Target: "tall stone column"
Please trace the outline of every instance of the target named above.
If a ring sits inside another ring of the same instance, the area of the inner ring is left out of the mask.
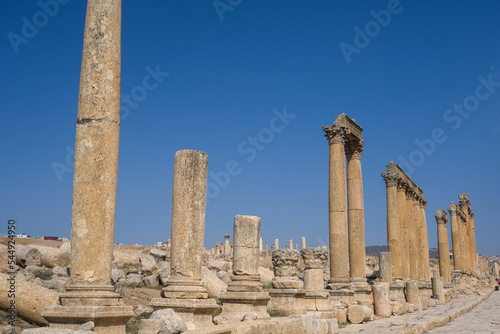
[[[384,173],[382,176],[386,182],[387,202],[387,232],[388,248],[392,258],[392,277],[396,279],[403,279],[402,268],[402,247],[400,233],[401,229],[399,216],[398,201],[398,192],[397,187],[399,178],[397,174],[389,173]]]
[[[183,319],[188,329],[194,329],[212,325],[211,317],[220,310],[214,299],[208,299],[208,294],[201,280],[202,260],[204,252],[204,240],[207,180],[208,156],[205,152],[194,150],[182,150],[175,153],[174,166],[172,205],[171,237],[172,241],[170,264],[170,276],[165,287],[162,292],[162,298],[152,298],[151,305],[154,309],[171,308]]]
[[[407,188],[405,195],[406,195],[406,210],[408,226],[409,248],[410,272],[410,280],[418,280],[418,264],[417,235],[417,231],[414,218],[413,199],[414,194],[413,189]]]
[[[61,306],[47,307],[42,315],[49,321],[51,327],[60,328],[76,328],[83,322],[94,321],[98,333],[125,333],[125,323],[133,315],[131,307],[120,306],[122,302],[111,283],[111,268],[113,256],[120,123],[121,39],[121,0],[88,0],[83,48],[76,132],[71,236],[71,269],[70,284],[66,293],[61,296]],[[102,305],[111,307],[106,310]]]
[[[448,211],[450,215],[451,226],[452,244],[453,251],[454,267],[455,270],[460,270],[464,269],[463,266],[463,262],[461,256],[462,252],[461,247],[462,246],[461,233],[460,235],[461,229],[457,215],[457,208],[455,203],[451,202]]]
[[[416,237],[417,264],[418,279],[424,280],[423,271],[423,261],[422,257],[423,249],[423,237],[424,239],[423,233],[420,214],[420,208],[419,210],[420,202],[420,197],[415,195],[413,202],[413,215],[415,227]]]
[[[263,239],[261,236],[259,239],[259,253],[263,251]]]
[[[303,235],[301,238],[301,249],[307,248],[306,247],[306,239]]]
[[[224,246],[224,252],[225,254],[229,254],[231,252],[229,238],[230,240],[230,235],[226,234],[224,236],[225,241]]]
[[[443,279],[445,283],[451,283],[451,266],[449,252],[449,243],[448,238],[447,225],[446,225],[448,221],[446,211],[439,209],[441,210],[437,210],[435,217],[437,224],[438,245],[439,259],[439,263],[440,275]]]
[[[227,292],[223,293],[219,298],[223,304],[222,313],[213,319],[218,324],[223,324],[242,321],[246,319],[262,319],[269,318],[266,308],[268,302],[270,298],[268,293],[263,291],[263,286],[260,281],[259,266],[259,243],[261,218],[256,216],[236,215],[234,219],[233,244],[233,275],[227,288]]]
[[[410,278],[410,259],[409,236],[409,231],[408,220],[406,212],[406,198],[405,193],[408,186],[405,182],[399,181],[397,191],[398,203],[398,207],[401,242],[401,273],[403,278]]]
[[[293,240],[291,239],[289,239],[289,249],[293,249],[292,250],[294,249],[293,243]]]
[[[420,217],[422,233],[422,266],[423,276],[426,281],[430,282],[430,265],[429,250],[428,235],[428,231],[425,211],[425,207],[427,203],[427,200],[422,198],[420,202],[419,211],[420,209]]]
[[[274,245],[274,250],[280,249],[279,248],[279,242],[278,238],[275,238]]]
[[[350,282],[366,282],[365,265],[365,260],[366,256],[365,249],[364,207],[363,196],[363,189],[361,163],[361,153],[364,147],[363,141],[357,141],[349,140],[345,147],[347,162],[347,180],[348,212],[349,248],[350,270]]]
[[[349,261],[348,242],[347,219],[347,202],[346,175],[344,146],[346,133],[346,128],[334,125],[323,127],[329,142],[330,155],[329,160],[329,237],[330,263],[330,278],[329,282],[335,284],[343,284],[349,282]]]
[[[471,212],[469,217],[471,226],[471,239],[472,247],[471,247],[473,255],[474,263],[474,270],[477,274],[479,270],[479,266],[477,258],[476,240],[475,235],[475,224],[474,220],[475,214]]]

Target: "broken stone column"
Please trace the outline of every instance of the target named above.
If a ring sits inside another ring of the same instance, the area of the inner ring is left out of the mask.
[[[267,290],[271,298],[267,306],[268,314],[295,315],[306,315],[306,310],[304,303],[303,298],[307,292],[303,289],[303,282],[298,279],[297,268],[300,256],[299,251],[291,249],[285,250],[274,250],[272,253],[272,260],[274,268],[274,277],[272,281],[273,289]]]
[[[289,241],[289,249],[293,250],[294,248],[293,244],[293,240],[291,238]]]
[[[120,114],[121,42],[121,0],[89,0],[87,4],[76,131],[71,238],[71,271],[70,284],[65,294],[61,295],[61,306],[53,306],[45,308],[43,315],[53,328],[73,329],[88,321],[94,321],[95,331],[99,333],[125,333],[125,324],[133,315],[132,307],[125,306],[111,284],[111,270],[113,250],[119,142]]]
[[[224,234],[225,241],[224,248],[224,252],[225,254],[229,254],[231,250],[230,248],[230,244],[229,239],[230,239],[230,235],[226,234],[225,236]]]
[[[278,238],[275,238],[274,246],[274,250],[280,249],[279,248],[279,242]]]
[[[391,316],[392,310],[389,295],[389,283],[385,282],[375,282],[372,288],[373,289],[374,309],[375,314],[382,317],[387,317]]]
[[[306,247],[306,239],[303,235],[301,238],[301,249],[305,249]]]
[[[219,298],[223,305],[221,314],[213,319],[218,324],[222,324],[252,319],[265,319],[270,317],[265,308],[270,298],[268,293],[263,291],[263,286],[260,281],[259,268],[259,242],[261,218],[254,216],[249,216],[237,215],[234,219],[233,246],[233,275],[225,293],[220,296]]]
[[[407,282],[406,283],[406,289],[405,294],[406,292],[406,298],[407,302],[413,305],[413,310],[419,310],[421,307],[419,287],[418,281],[409,281]]]
[[[329,283],[332,283],[332,288],[338,288],[334,285],[340,285],[344,288],[349,281],[349,261],[348,242],[347,219],[347,197],[345,155],[344,145],[346,138],[346,128],[335,124],[331,126],[324,126],[323,129],[326,133],[329,144],[330,155],[329,162],[329,229],[330,269],[330,278]]]
[[[445,292],[443,284],[443,278],[441,277],[433,277],[432,279],[431,277],[432,288],[432,292],[434,296],[437,296],[440,304],[444,304],[446,303]]]
[[[37,249],[26,245],[16,244],[15,250],[16,258],[16,263],[22,267],[31,266],[41,266],[42,260],[41,262],[42,256],[41,252]],[[69,259],[69,253],[68,256]]]
[[[328,264],[329,250],[325,248],[318,247],[314,248],[305,248],[301,250],[301,255],[304,262],[304,289],[306,290],[306,294],[304,298],[304,303],[309,315],[313,315],[322,318],[334,318],[337,314],[333,311],[333,306],[329,298],[329,293],[325,290],[325,286],[323,277],[325,264]]]
[[[373,310],[365,305],[360,305],[357,304],[349,306],[347,313],[347,319],[353,324],[359,324],[363,322],[369,321],[372,317],[373,315]]]
[[[397,187],[399,179],[398,175],[394,173],[384,173],[382,176],[386,182],[387,204],[387,229],[388,249],[392,256],[392,268],[393,272],[391,276],[393,276],[398,279],[403,278],[402,271],[402,247],[400,233],[401,229],[400,222],[398,204],[398,198]]]
[[[439,262],[440,275],[446,283],[451,283],[451,269],[450,256],[448,234],[446,225],[448,221],[446,212],[440,208],[436,213],[435,217],[437,224]]]
[[[390,252],[380,252],[379,255],[379,268],[380,278],[382,282],[392,283],[393,279],[392,272],[393,272],[392,257],[392,253]]]
[[[70,251],[62,249],[56,247],[52,247],[39,245],[31,245],[30,247],[35,248],[40,252],[41,256],[41,264],[49,268],[53,268],[57,266],[66,267],[70,266],[70,262],[71,260],[70,255]]]
[[[200,328],[213,325],[212,316],[220,312],[220,308],[214,299],[208,299],[208,293],[202,283],[202,265],[205,222],[207,177],[208,157],[205,152],[193,150],[183,150],[175,152],[172,204],[172,213],[171,236],[172,240],[170,266],[170,276],[162,293],[162,298],[152,298],[150,305],[156,309],[171,308],[182,318],[188,329]]]
[[[259,252],[260,254],[263,250],[263,240],[261,236],[259,239]]]

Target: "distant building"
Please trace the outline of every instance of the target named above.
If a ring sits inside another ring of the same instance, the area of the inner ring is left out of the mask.
[[[28,235],[24,233],[21,233],[15,236],[18,238],[30,238],[30,235]]]
[[[60,241],[67,242],[71,241],[67,238],[60,238]]]
[[[49,236],[45,236],[44,235],[43,240],[48,240],[59,241],[60,239],[59,237]]]

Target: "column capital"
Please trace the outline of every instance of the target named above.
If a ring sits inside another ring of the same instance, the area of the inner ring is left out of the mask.
[[[428,202],[428,200],[422,197],[420,202],[423,208],[425,208],[425,207]]]
[[[306,248],[301,250],[301,255],[304,261],[305,269],[323,269],[328,261],[328,257],[329,253],[328,249],[316,247],[317,248]]]
[[[386,184],[386,187],[389,187],[398,186],[399,182],[399,177],[397,174],[388,172],[390,173],[381,173],[381,175],[383,178]]]
[[[414,198],[414,194],[415,194],[414,190],[411,186],[407,186],[406,189],[405,194],[407,201],[408,199],[412,199]]]
[[[455,215],[456,217],[457,211],[457,207],[455,203],[453,202],[450,203],[450,209],[449,207],[448,211],[450,214],[450,216],[454,216]]]
[[[470,214],[469,214],[472,219],[474,219],[475,215],[475,214],[471,212]]]
[[[446,224],[448,221],[446,211],[442,209],[438,209],[436,214],[435,217],[437,224],[442,223]]]
[[[347,131],[346,127],[335,125],[336,124],[329,126],[324,126],[322,127],[325,132],[325,137],[327,138],[330,145],[334,143],[335,142],[339,142],[344,143],[346,139],[347,135]]]
[[[345,145],[345,150],[346,156],[348,160],[352,158],[362,159],[361,158],[361,152],[363,151],[364,147],[364,141],[362,140],[348,140]]]

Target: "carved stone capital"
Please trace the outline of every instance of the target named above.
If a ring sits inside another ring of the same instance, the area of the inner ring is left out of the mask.
[[[274,272],[275,276],[281,277],[288,276],[297,276],[297,267],[300,256],[299,250],[289,249],[280,249],[272,251],[272,261],[274,268]]]
[[[317,248],[306,248],[301,251],[301,255],[304,261],[305,269],[324,269],[324,268],[328,261],[329,249],[316,247]]]
[[[406,199],[414,199],[414,197],[415,193],[413,188],[409,186],[408,186],[405,193]]]
[[[361,154],[364,148],[364,142],[363,140],[359,140],[353,141],[354,140],[350,140],[346,142],[345,147],[346,158],[349,160],[349,159],[354,158],[361,159]]]
[[[450,205],[450,209],[449,207],[448,211],[450,214],[450,216],[456,215],[457,213],[457,208],[455,203],[451,202]]]
[[[386,183],[386,187],[389,187],[398,186],[399,181],[399,177],[397,174],[393,173],[382,173],[381,175]]]
[[[446,224],[448,221],[446,211],[442,209],[438,209],[436,214],[435,217],[437,224],[442,223]]]
[[[346,139],[347,135],[347,130],[345,127],[336,125],[335,124],[331,126],[323,126],[323,130],[326,132],[325,137],[327,138],[330,145],[336,142],[344,143]]]

